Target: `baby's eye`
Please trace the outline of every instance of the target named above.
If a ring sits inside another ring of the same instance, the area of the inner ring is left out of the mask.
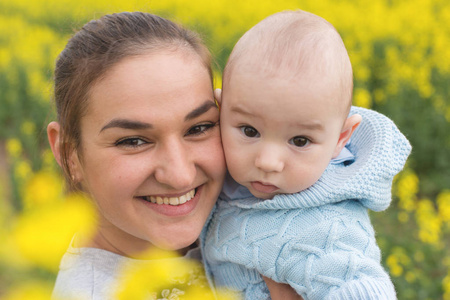
[[[243,126],[239,128],[241,129],[241,131],[245,136],[253,138],[254,137],[259,137],[260,135],[258,131],[254,128],[250,126]]]
[[[147,142],[140,138],[136,137],[130,137],[132,138],[127,138],[120,140],[115,143],[116,146],[119,146],[127,148],[136,148],[143,145],[147,143]]]
[[[308,145],[309,145],[310,141],[309,139],[303,136],[297,136],[293,138],[288,142],[291,144],[297,147],[304,147]]]
[[[215,126],[217,124],[213,123],[205,123],[207,124],[202,124],[191,127],[188,131],[186,135],[198,135],[204,133]]]

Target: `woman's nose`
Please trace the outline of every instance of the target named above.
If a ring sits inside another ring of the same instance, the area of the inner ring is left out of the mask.
[[[255,161],[255,166],[259,169],[267,173],[274,172],[279,172],[283,171],[284,167],[284,163],[282,159],[280,149],[274,145],[264,145],[257,154]]]
[[[192,188],[195,180],[196,172],[196,168],[194,160],[181,141],[174,141],[166,144],[159,149],[161,152],[159,156],[159,162],[157,162],[157,167],[155,171],[155,179],[159,182],[169,186],[174,189],[181,190]]]

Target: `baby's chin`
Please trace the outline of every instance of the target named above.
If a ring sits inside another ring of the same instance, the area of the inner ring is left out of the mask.
[[[262,200],[269,200],[273,199],[276,195],[281,194],[280,192],[272,193],[264,193],[257,191],[253,190],[252,188],[248,188],[250,192],[253,196]]]

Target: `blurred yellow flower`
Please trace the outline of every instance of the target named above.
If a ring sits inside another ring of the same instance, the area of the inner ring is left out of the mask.
[[[214,84],[214,89],[222,89],[222,76],[220,72],[216,70],[213,72]]]
[[[409,221],[409,214],[407,212],[403,211],[399,211],[398,215],[398,219],[401,223],[405,223]]]
[[[366,89],[360,88],[356,88],[354,92],[354,97],[353,102],[355,106],[363,107],[366,108],[370,108],[372,104],[372,99],[370,94]]]
[[[444,292],[443,296],[443,300],[450,300],[450,268],[447,274],[442,283],[443,288]]]
[[[442,191],[437,197],[436,201],[438,206],[439,214],[440,219],[444,222],[450,223],[450,191],[448,190],[444,190],[446,191]]]
[[[7,153],[10,157],[14,158],[18,158],[22,153],[22,145],[19,139],[15,138],[11,138],[6,141],[6,147]]]
[[[23,258],[36,265],[52,271],[57,271],[60,259],[66,250],[75,232],[80,232],[84,236],[89,236],[93,234],[96,228],[95,215],[95,209],[89,200],[80,195],[69,195],[61,202],[39,207],[25,212],[18,216],[15,226],[12,233],[12,239],[17,248],[18,252]]]
[[[417,277],[415,273],[411,271],[407,271],[409,272],[406,272],[405,277],[406,281],[410,283],[414,282],[415,280],[416,282]]]
[[[432,201],[428,199],[422,199],[418,202],[418,206],[416,212],[416,221],[419,228],[419,239],[423,242],[427,243],[432,244],[437,247],[441,247],[441,220],[438,216]]]
[[[209,286],[201,263],[197,261],[183,258],[176,254],[175,252],[158,249],[152,249],[142,254],[145,262],[130,266],[126,266],[122,271],[122,279],[117,283],[118,288],[116,293],[117,299],[156,299],[169,299],[173,300],[182,299],[227,299],[231,300],[237,298],[231,298],[220,291],[215,295]]]
[[[53,285],[47,282],[43,281],[26,281],[19,284],[11,287],[6,294],[2,295],[2,300],[22,300],[26,299],[39,300],[46,300],[50,299],[51,294],[53,287]]]
[[[386,262],[386,263],[389,268],[390,272],[394,277],[398,277],[404,274],[404,267],[406,267],[410,265],[411,264],[411,260],[406,252],[404,248],[398,247],[394,247],[391,252],[391,254],[387,257]]]
[[[30,180],[26,184],[24,192],[23,201],[25,208],[29,209],[37,206],[54,203],[60,202],[62,200],[63,190],[63,180],[57,173],[48,171],[40,171],[32,176]]]
[[[21,126],[21,130],[24,134],[29,136],[35,133],[35,131],[36,127],[34,123],[30,121],[24,121]]]
[[[16,179],[23,182],[25,181],[32,176],[33,172],[32,173],[32,169],[28,161],[24,160],[21,160],[17,162],[14,167],[14,175]]]
[[[387,99],[385,92],[382,89],[378,88],[374,90],[374,98],[375,102],[380,103],[384,103]]]
[[[403,267],[400,265],[398,260],[396,256],[394,255],[389,255],[386,260],[387,266],[389,267],[390,273],[392,276],[397,277],[401,276],[403,273]]]
[[[52,170],[55,168],[56,164],[55,159],[51,150],[49,149],[45,149],[42,154],[41,156],[42,162],[42,170],[46,171],[48,170]]]
[[[399,199],[399,207],[407,211],[413,211],[416,206],[416,195],[418,191],[419,178],[417,176],[411,169],[406,169],[396,177],[396,186],[395,192]]]

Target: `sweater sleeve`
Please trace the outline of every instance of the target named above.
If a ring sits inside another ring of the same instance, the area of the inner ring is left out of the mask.
[[[394,288],[387,274],[380,263],[380,251],[375,242],[374,233],[365,208],[357,201],[346,201],[342,203],[294,211],[287,210],[259,213],[254,211],[238,210],[234,207],[221,208],[222,215],[216,217],[209,231],[212,235],[207,239],[205,254],[217,285],[230,287],[243,293],[246,299],[267,299],[257,295],[266,288],[259,273],[276,281],[289,284],[305,299],[396,299]]]

